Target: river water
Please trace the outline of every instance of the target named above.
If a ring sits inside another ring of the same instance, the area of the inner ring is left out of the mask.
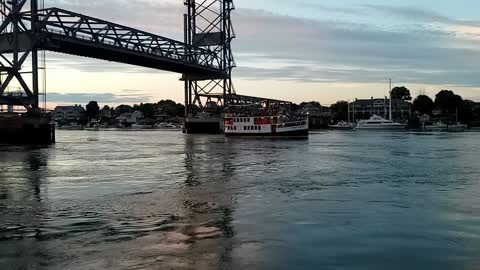
[[[56,145],[47,148],[0,146],[0,269],[297,269],[478,269],[480,260],[480,133],[409,133],[323,132],[313,133],[308,140],[227,139],[222,136],[189,136],[173,131],[106,132],[58,131]]]

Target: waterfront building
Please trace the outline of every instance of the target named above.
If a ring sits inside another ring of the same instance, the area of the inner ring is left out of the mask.
[[[124,113],[122,114],[118,117],[115,119],[119,122],[117,123],[126,124],[132,124],[137,123],[137,121],[144,118],[144,116],[142,112],[138,111],[134,111],[133,113]]]
[[[85,113],[85,109],[81,106],[79,105],[75,105],[73,106],[57,106],[54,111],[54,117],[55,121],[60,122],[69,122],[78,121],[83,117]]]
[[[369,119],[372,115],[376,115],[381,116],[385,118],[389,118],[390,108],[390,101],[387,97],[383,98],[372,98],[370,99],[356,99],[354,102],[350,103],[350,110],[351,114],[355,116],[354,119]],[[411,112],[412,105],[410,102],[400,99],[392,99],[392,115],[395,120],[404,120],[409,119]]]

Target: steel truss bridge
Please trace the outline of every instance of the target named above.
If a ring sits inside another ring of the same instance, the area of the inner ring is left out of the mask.
[[[224,108],[230,104],[263,102],[265,99],[236,95],[232,84],[232,71],[235,66],[231,45],[235,35],[231,20],[231,13],[234,9],[233,0],[183,0],[187,10],[184,19],[184,41],[179,41],[100,19],[57,8],[39,8],[37,0],[0,0],[0,14],[2,18],[0,29],[0,105],[20,105],[32,109],[39,108],[40,83],[39,74],[42,68],[39,64],[39,51],[50,51],[105,60],[174,72],[183,74],[182,79],[185,85],[186,116],[194,116],[197,111],[206,110],[213,102],[217,107]],[[6,89],[16,80],[24,93],[19,95],[6,95]],[[27,62],[31,64],[31,71],[21,70]]]

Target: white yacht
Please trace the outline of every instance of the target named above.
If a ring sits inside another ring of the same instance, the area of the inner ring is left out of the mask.
[[[357,130],[401,130],[406,128],[406,125],[388,120],[384,119],[384,118],[377,115],[373,115],[369,120],[362,120],[358,121],[357,126],[354,128]]]
[[[362,120],[358,121],[355,130],[399,130],[406,129],[407,125],[396,122],[393,121],[392,110],[392,82],[390,78],[389,82],[390,84],[390,88],[389,95],[390,93],[389,102],[389,120],[377,115],[373,115],[369,120]]]

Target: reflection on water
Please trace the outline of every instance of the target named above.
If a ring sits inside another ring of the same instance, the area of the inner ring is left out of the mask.
[[[58,144],[48,148],[0,146],[0,269],[317,269],[476,269],[480,244],[479,169],[478,162],[480,143],[477,133],[443,134],[324,132],[311,135],[310,141],[284,141],[229,139],[219,136],[188,136],[172,132],[157,131],[129,132],[91,132],[63,131],[58,134]]]

